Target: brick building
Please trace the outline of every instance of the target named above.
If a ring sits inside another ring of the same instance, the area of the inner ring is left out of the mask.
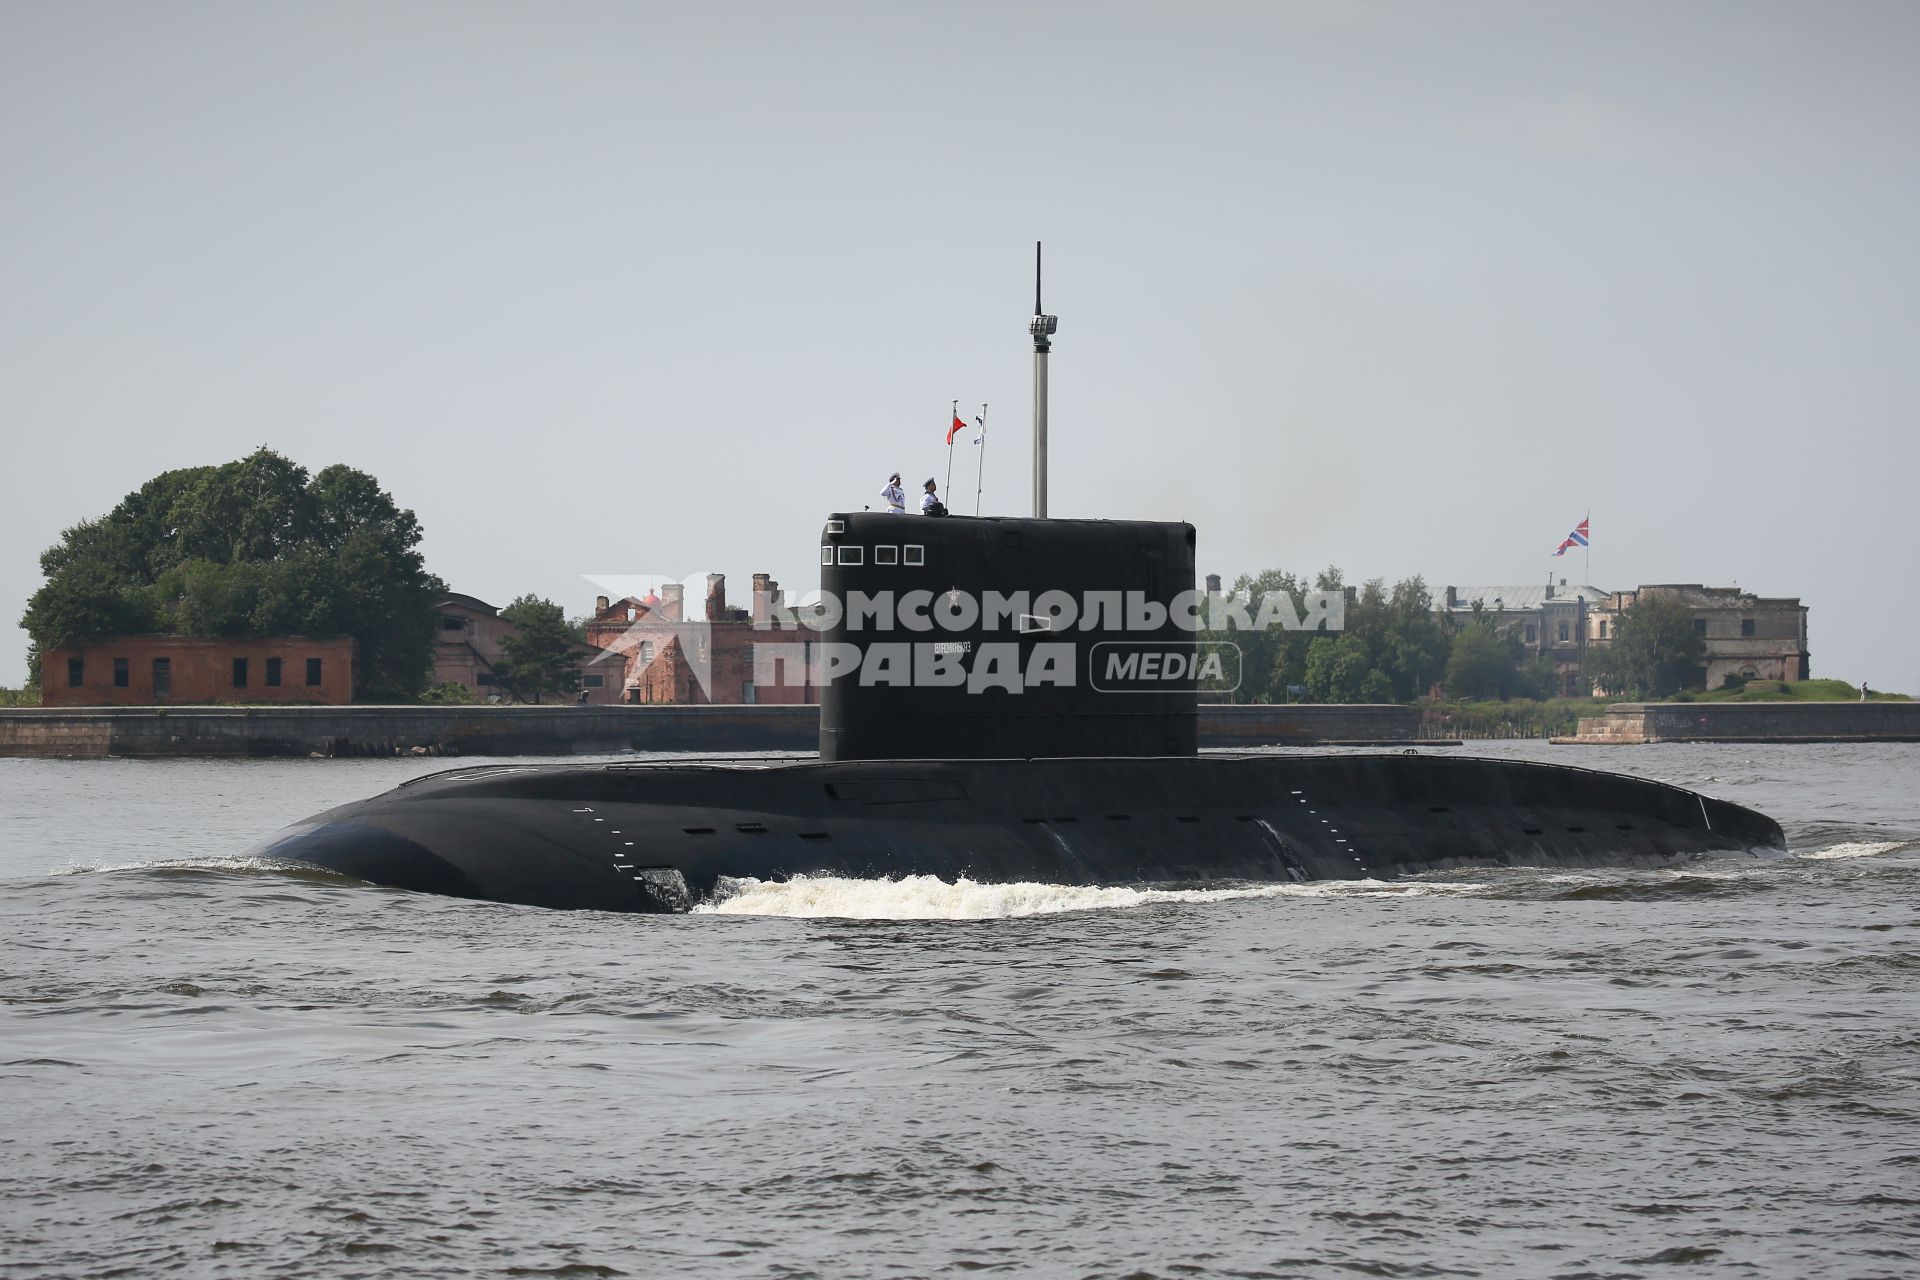
[[[1474,614],[1475,605],[1504,634],[1515,635],[1528,653],[1546,653],[1553,661],[1561,696],[1576,696],[1585,689],[1584,664],[1589,649],[1609,646],[1621,613],[1644,594],[1676,599],[1688,607],[1707,649],[1705,688],[1720,688],[1730,675],[1761,679],[1796,680],[1810,678],[1806,608],[1798,598],[1766,598],[1732,588],[1708,587],[1698,584],[1649,584],[1630,591],[1608,592],[1586,586],[1570,586],[1563,579],[1540,586],[1447,587],[1435,608],[1453,628]]]
[[[751,610],[728,605],[724,574],[707,574],[704,599],[697,611],[687,608],[684,584],[669,582],[645,597],[599,598],[585,628],[589,643],[622,659],[621,700],[632,703],[813,704],[820,699],[813,663],[813,634],[763,629],[774,609],[785,603],[778,584],[765,573],[754,574]],[[787,646],[804,645],[797,658]]]
[[[1583,669],[1587,647],[1593,638],[1592,618],[1608,601],[1608,593],[1588,586],[1569,586],[1564,578],[1543,584],[1446,587],[1436,608],[1451,631],[1476,615],[1490,620],[1499,632],[1517,638],[1528,655],[1543,654],[1552,659],[1559,696],[1577,696],[1585,690]]]
[[[512,625],[499,617],[497,608],[477,598],[462,594],[453,594],[435,604],[439,617],[435,635],[432,684],[459,683],[483,699],[500,690],[495,668],[504,657],[499,641],[513,630]]]
[[[1696,628],[1706,643],[1706,689],[1722,688],[1729,676],[1786,681],[1809,679],[1811,674],[1808,644],[1808,608],[1797,598],[1763,598],[1735,587],[1708,587],[1701,584],[1649,584],[1632,591],[1613,593],[1596,621],[1603,637],[1609,621],[1642,596],[1659,596],[1679,601],[1692,611]]]
[[[345,705],[352,701],[354,640],[350,637],[318,638],[286,636],[241,640],[161,634],[120,636],[77,649],[51,649],[41,655],[41,693],[43,706],[130,706],[265,703]]]
[[[502,641],[516,632],[515,625],[501,617],[497,608],[471,595],[453,593],[436,604],[439,618],[435,635],[433,684],[456,683],[467,687],[478,700],[511,696],[498,672],[505,657]],[[606,661],[609,655],[592,644],[579,646],[581,685],[589,704],[605,704],[623,701],[623,663]]]

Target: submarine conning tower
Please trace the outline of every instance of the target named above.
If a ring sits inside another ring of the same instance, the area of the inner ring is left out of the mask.
[[[820,756],[825,761],[908,759],[1191,756],[1197,753],[1197,633],[1188,625],[1195,602],[1195,529],[1188,523],[950,516],[945,518],[866,512],[830,515],[821,536],[821,590],[841,607],[827,618],[821,639],[844,657],[821,689]]]

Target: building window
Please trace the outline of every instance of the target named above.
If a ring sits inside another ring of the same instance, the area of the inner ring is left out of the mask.
[[[154,658],[152,662],[152,676],[153,692],[156,697],[171,696],[171,664],[169,658]]]
[[[265,684],[270,687],[279,687],[282,683],[282,658],[272,657],[265,660]]]
[[[244,689],[248,687],[249,669],[249,660],[245,658],[233,658],[232,663],[232,686],[237,689]]]
[[[855,545],[844,545],[839,548],[838,562],[842,565],[852,565],[856,566],[864,564],[864,547]]]
[[[1598,635],[1600,639],[1606,639],[1608,636],[1608,624],[1607,620],[1603,619],[1598,622]]]
[[[323,670],[321,658],[312,657],[305,660],[305,666],[306,686],[315,687],[322,685],[322,676]]]
[[[903,559],[902,563],[906,566],[925,566],[925,550],[924,545],[908,545],[903,548]]]
[[[493,686],[498,682],[495,673],[488,671],[477,672],[474,683],[478,686]]]
[[[876,546],[874,560],[875,565],[897,565],[899,561],[899,548],[894,546]]]
[[[1525,627],[1525,643],[1530,645],[1537,643],[1537,628],[1530,624]]]
[[[1742,637],[1752,638],[1755,634],[1755,620],[1750,618],[1745,618],[1741,620],[1741,633]]]
[[[588,674],[582,676],[582,686],[586,688],[599,688],[604,687],[604,676],[599,674]]]
[[[1694,621],[1694,628],[1697,634],[1701,636],[1705,636],[1707,632],[1707,623],[1705,619],[1697,617]]]
[[[67,660],[67,681],[68,687],[81,687],[84,683],[84,658],[74,657]]]
[[[1558,624],[1558,640],[1563,643],[1570,640],[1570,627],[1568,622],[1563,621]]]
[[[465,623],[462,618],[454,616],[443,616],[440,625],[441,631],[459,631],[464,629]]]
[[[114,688],[126,688],[130,686],[130,659],[122,657],[113,658],[114,670]]]
[[[640,662],[643,667],[652,663],[655,656],[655,645],[653,641],[643,640],[640,646]]]

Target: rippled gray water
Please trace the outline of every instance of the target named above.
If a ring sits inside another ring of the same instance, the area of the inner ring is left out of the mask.
[[[1772,812],[1801,856],[1645,873],[1470,872],[1413,883],[1015,915],[1045,895],[956,899],[951,919],[845,920],[775,914],[621,917],[453,902],[222,860],[281,823],[429,770],[415,762],[0,762],[0,1276],[910,1275],[995,1271],[1061,1276],[1402,1276],[1915,1275],[1920,1263],[1920,747],[1565,747],[1501,743],[1492,750],[1660,776]],[[900,885],[902,915],[926,911],[928,894]]]

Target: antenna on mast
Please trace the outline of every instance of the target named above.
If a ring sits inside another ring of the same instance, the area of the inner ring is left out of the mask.
[[[1035,265],[1035,302],[1029,330],[1034,342],[1034,428],[1033,515],[1038,519],[1047,517],[1048,358],[1050,351],[1050,338],[1057,330],[1057,318],[1043,313],[1041,290],[1042,244],[1036,240]]]

